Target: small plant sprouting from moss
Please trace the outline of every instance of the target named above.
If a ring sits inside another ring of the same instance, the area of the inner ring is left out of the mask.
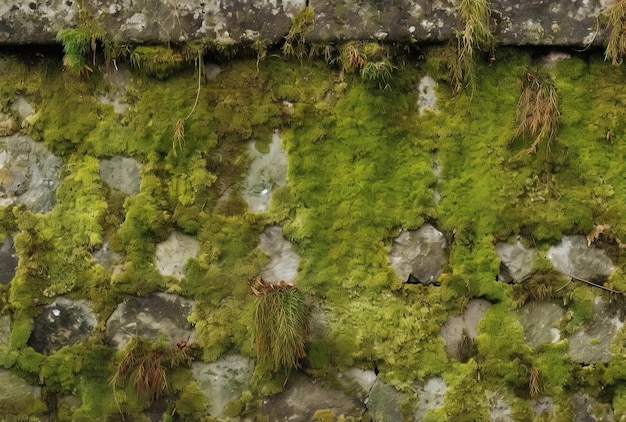
[[[553,80],[549,75],[538,72],[527,71],[525,75],[522,79],[522,91],[517,105],[516,118],[517,128],[516,137],[535,137],[530,147],[526,149],[526,153],[531,154],[536,152],[538,147],[543,140],[547,141],[546,148],[549,152],[551,142],[556,136],[558,131],[560,116],[557,91]]]
[[[63,44],[64,54],[63,63],[66,68],[83,76],[93,72],[93,69],[86,64],[86,54],[93,49],[95,52],[95,37],[84,28],[78,28],[76,29],[62,29],[57,34],[56,39]]]
[[[541,391],[541,378],[538,369],[534,368],[530,368],[529,379],[529,393],[530,397],[534,399],[538,397]]]
[[[255,350],[260,363],[275,372],[281,369],[287,370],[299,367],[300,360],[306,357],[305,345],[309,324],[306,305],[303,294],[291,283],[280,282],[275,284],[264,282],[259,276],[251,288],[255,296],[253,321],[255,337]]]
[[[175,124],[174,131],[172,149],[175,156],[177,155],[177,149],[182,149],[185,143],[185,122],[192,116],[196,109],[198,104],[201,88],[202,77],[204,70],[203,53],[204,49],[202,48],[197,51],[196,63],[197,65],[197,87],[195,100],[191,110],[186,117],[177,120]]]
[[[301,62],[307,55],[306,38],[313,28],[314,24],[314,12],[312,7],[308,6],[292,18],[292,24],[283,44],[282,51],[285,56],[296,56]]]
[[[168,389],[168,376],[167,371],[183,364],[190,365],[190,359],[183,349],[185,345],[174,346],[159,344],[152,347],[147,340],[133,336],[125,348],[123,356],[116,369],[111,381],[114,392],[119,386],[128,385],[139,396],[146,396],[151,400],[156,400]]]
[[[461,20],[464,24],[463,30],[457,33],[457,57],[450,65],[450,77],[453,87],[453,93],[458,93],[463,87],[469,88],[472,92],[475,87],[475,78],[477,70],[477,66],[475,54],[476,51],[487,51],[492,50],[495,45],[495,38],[491,32],[489,23],[490,15],[490,8],[488,0],[461,0],[458,7]]]
[[[390,52],[387,46],[377,43],[367,43],[356,41],[345,44],[341,49],[339,58],[342,68],[342,72],[353,72],[358,73],[363,81],[374,83],[378,84],[379,88],[384,89],[389,87],[389,83],[392,78],[392,73],[396,68],[390,63]]]
[[[623,58],[626,54],[626,0],[616,0],[611,7],[608,13],[608,27],[610,32],[607,37],[607,43],[605,51],[605,60],[611,60],[614,65],[618,65],[623,62]]]

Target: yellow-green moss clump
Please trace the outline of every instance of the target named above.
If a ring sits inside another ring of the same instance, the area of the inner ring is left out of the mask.
[[[565,300],[572,316],[566,328],[570,332],[592,321],[595,289],[564,281],[543,265],[527,287],[512,287],[496,281],[500,262],[493,243],[520,235],[544,251],[565,233],[587,233],[602,224],[610,241],[626,243],[626,185],[622,162],[626,152],[626,94],[620,90],[626,76],[622,68],[603,63],[600,53],[559,63],[553,68],[542,68],[525,52],[501,48],[492,63],[478,63],[475,73],[476,90],[453,96],[446,64],[453,52],[439,46],[426,51],[426,61],[398,60],[387,46],[354,44],[342,48],[342,67],[363,55],[389,66],[389,72],[370,81],[321,61],[289,61],[270,53],[263,62],[243,58],[225,64],[216,79],[199,83],[195,59],[164,47],[139,47],[126,57],[134,67],[125,94],[128,111],[120,115],[97,98],[111,89],[102,71],[115,72],[114,66],[95,66],[88,77],[62,71],[61,58],[0,56],[0,112],[14,115],[22,130],[64,159],[55,209],[40,215],[14,205],[0,207],[0,239],[13,234],[20,261],[13,282],[0,288],[3,311],[12,313],[13,323],[9,346],[0,356],[2,365],[44,382],[47,395],[75,395],[77,403],[63,402],[57,413],[83,420],[119,415],[120,407],[129,418],[137,417],[150,402],[120,391],[114,397],[109,383],[117,356],[104,342],[104,323],[116,305],[129,295],[170,290],[197,301],[190,319],[197,331],[195,359],[213,361],[229,350],[254,358],[251,284],[269,258],[257,248],[259,235],[268,224],[280,224],[302,259],[295,283],[325,322],[306,349],[310,360],[301,362],[321,375],[330,367],[378,368],[381,379],[407,393],[406,410],[409,414],[416,382],[442,375],[448,386],[443,408],[427,413],[428,420],[483,420],[489,416],[486,397],[498,393],[511,405],[514,418],[532,419],[531,401],[541,393],[552,397],[561,420],[571,416],[568,398],[571,391],[587,391],[624,414],[626,361],[617,353],[607,366],[578,367],[568,357],[566,340],[531,351],[513,309],[540,294]],[[387,254],[399,229],[416,229],[428,220],[447,234],[450,257],[437,286],[404,285],[394,274]],[[62,349],[47,357],[26,346],[36,316],[58,295],[90,299],[100,323],[88,342]],[[247,142],[268,145],[274,130],[279,130],[289,158],[288,186],[276,190],[268,212],[251,214],[237,191],[244,181],[249,162]],[[525,154],[530,144],[517,133],[516,110],[525,74],[536,67],[551,79],[558,95],[560,126],[550,143],[538,143],[535,154]],[[483,297],[494,303],[479,326],[474,352],[462,363],[447,359],[439,329],[449,316],[460,314],[469,298]],[[162,276],[154,266],[155,247],[175,230],[198,236],[201,253],[187,263],[185,279]],[[113,191],[99,178],[99,160],[116,155],[132,157],[143,163],[140,193],[132,197]],[[186,368],[171,374],[180,417],[197,420],[207,407]],[[419,113],[417,85],[426,74],[437,79],[438,112]],[[114,275],[91,258],[105,240],[123,256],[124,267]],[[257,371],[252,394],[277,392],[283,387],[284,374]],[[22,122],[10,107],[19,95],[31,101],[37,114]],[[609,282],[615,289],[623,285],[624,258],[615,252],[617,271]],[[255,412],[252,398],[230,409],[234,413]],[[321,408],[314,418],[333,420],[333,413]],[[434,161],[443,169],[439,181],[433,172]],[[435,184],[441,199],[435,201]]]

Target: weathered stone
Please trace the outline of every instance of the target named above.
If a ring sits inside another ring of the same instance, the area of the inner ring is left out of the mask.
[[[468,302],[466,309],[463,314],[459,316],[450,316],[441,329],[441,335],[444,339],[446,343],[445,349],[447,354],[450,359],[461,359],[461,344],[463,340],[464,333],[472,340],[478,336],[477,326],[484,316],[491,304],[491,303],[483,299],[473,299]]]
[[[0,206],[5,206],[15,203],[24,205],[33,212],[43,213],[52,209],[55,203],[55,194],[59,181],[62,160],[49,152],[43,144],[33,141],[29,136],[17,134],[8,137],[0,138]]]
[[[156,265],[160,273],[164,275],[173,276],[179,279],[184,277],[185,262],[189,259],[197,256],[200,250],[200,246],[198,240],[194,237],[174,231],[166,241],[157,244],[156,259]]]
[[[510,404],[500,395],[491,393],[493,394],[490,401],[490,412],[491,422],[513,422],[512,411]]]
[[[298,372],[291,374],[283,392],[264,401],[261,412],[269,417],[270,421],[311,421],[314,413],[320,409],[330,409],[337,416],[343,415],[357,417],[364,411],[363,406],[357,398],[348,396],[344,391],[324,387],[318,382]]]
[[[392,267],[399,278],[403,281],[411,281],[410,278],[415,278],[419,283],[426,284],[435,283],[441,273],[442,267],[447,261],[447,257],[445,251],[447,244],[446,240],[442,233],[429,224],[424,224],[421,228],[415,231],[403,230],[393,241],[389,256]]]
[[[532,408],[534,415],[542,416],[548,418],[545,420],[554,420],[556,417],[556,406],[550,397],[542,396],[533,401]]]
[[[57,350],[64,346],[75,344],[88,339],[97,322],[96,318],[92,311],[90,302],[83,300],[72,300],[62,297],[58,297],[53,303],[45,306],[40,316],[35,319],[32,333],[28,341],[28,345],[38,352],[46,354]]]
[[[425,76],[420,79],[418,86],[418,104],[419,112],[422,113],[427,110],[433,111],[434,112],[438,111],[436,103],[436,95],[435,88],[437,84],[433,78],[429,76]]]
[[[518,318],[524,330],[526,342],[532,347],[536,348],[543,344],[550,343],[554,343],[560,340],[560,332],[557,326],[564,314],[564,309],[556,303],[544,301],[532,302],[526,304],[517,311]]]
[[[604,251],[600,249],[588,246],[586,237],[581,235],[563,236],[562,241],[557,245],[550,248],[547,255],[556,270],[568,276],[576,277],[585,280],[595,282],[604,282],[614,270],[614,264]]]
[[[404,419],[400,407],[403,398],[403,394],[395,389],[391,386],[377,379],[372,388],[366,403],[367,408],[374,422],[380,422],[402,421]]]
[[[423,385],[418,388],[418,401],[414,413],[414,420],[421,421],[428,411],[443,406],[444,402],[444,396],[447,390],[447,385],[442,377],[435,377],[427,380]]]
[[[418,41],[428,41],[435,42],[442,41],[452,38],[458,25],[455,13],[455,2],[451,0],[439,0],[434,2],[422,0],[395,0],[390,2],[378,0],[337,0],[332,2],[324,0],[310,0],[309,3],[315,12],[315,27],[308,37],[313,42],[327,42],[353,40]]]
[[[187,319],[192,310],[194,302],[173,294],[156,293],[143,297],[132,297],[117,306],[116,310],[112,314],[106,324],[106,337],[108,342],[115,347],[122,349],[134,334],[155,342],[160,336],[164,336],[173,344],[182,340],[191,342],[195,334],[193,328]]]
[[[594,320],[591,325],[573,333],[568,339],[569,343],[569,353],[573,361],[584,364],[604,363],[610,361],[612,354],[610,348],[612,342],[615,336],[623,326],[623,315],[621,310],[613,310],[602,298],[598,296],[595,301],[594,314]]]
[[[5,0],[0,3],[0,44],[48,44],[54,42],[56,35],[59,30],[77,25],[79,9],[79,0],[49,0],[44,2],[29,0]]]
[[[526,279],[531,274],[532,270],[533,260],[536,254],[536,250],[531,248],[525,248],[519,240],[515,244],[511,244],[503,242],[496,243],[495,248],[501,260],[501,267],[498,280],[504,282],[514,282],[519,283]]]
[[[215,417],[222,418],[227,416],[225,411],[229,402],[239,399],[244,391],[251,389],[251,382],[254,365],[250,359],[237,355],[225,355],[215,362],[209,363],[194,362],[191,368],[193,375],[197,382],[200,388],[205,394],[209,402],[209,414]]]
[[[349,368],[345,371],[338,374],[338,380],[347,388],[360,399],[365,400],[368,396],[377,378],[375,371],[371,370],[361,370],[363,369],[352,367],[354,368]]]
[[[122,255],[113,251],[109,248],[109,244],[107,239],[103,244],[101,248],[93,253],[93,257],[105,268],[110,271],[114,274],[120,273],[123,267],[122,259]]]
[[[259,152],[255,147],[254,141],[249,144],[249,151],[254,160],[250,166],[242,194],[252,212],[257,212],[267,211],[273,191],[277,188],[286,185],[287,181],[287,156],[285,151],[282,146],[281,139],[277,131],[272,138],[268,153],[264,154]]]
[[[589,422],[612,421],[614,420],[613,410],[609,404],[603,404],[586,394],[575,394],[572,400],[572,405],[574,418],[573,422]]]
[[[100,178],[112,188],[116,189],[130,196],[133,196],[139,193],[141,180],[141,164],[134,159],[120,156],[117,156],[110,159],[100,161]]]
[[[260,236],[260,240],[259,245],[264,252],[270,256],[271,260],[261,271],[261,276],[264,281],[272,283],[280,281],[293,282],[297,274],[299,262],[300,258],[293,249],[293,244],[282,236],[282,229],[280,226],[268,226]]]
[[[109,39],[137,43],[162,43],[198,40],[212,40],[223,43],[248,43],[257,39],[263,39],[273,43],[281,41],[291,27],[291,19],[308,5],[314,9],[315,27],[306,37],[309,42],[330,43],[348,40],[383,40],[389,42],[440,42],[452,39],[463,26],[457,8],[459,2],[452,0],[395,0],[391,1],[373,0],[239,0],[227,2],[192,0],[167,1],[129,0],[90,0],[83,3],[76,0],[49,0],[45,2],[26,0],[6,0],[0,6],[0,44],[42,44],[53,43],[58,30],[77,26],[79,22],[79,4],[83,4],[83,12],[103,27]],[[491,0],[491,29],[501,45],[527,45],[598,46],[604,43],[606,33],[598,27],[598,18],[612,4],[612,0],[533,1]]]
[[[144,43],[180,42],[190,40],[209,39],[227,43],[252,41],[259,38],[274,42],[278,41],[288,32],[292,17],[306,6],[305,0],[260,0],[250,1],[242,0],[225,2],[213,0],[179,0],[175,2],[144,0],[92,0],[85,3],[85,9],[107,29],[108,36],[114,40],[137,41]]]
[[[18,257],[14,247],[13,240],[12,236],[8,236],[0,246],[0,284],[7,284],[13,279],[18,263]]]

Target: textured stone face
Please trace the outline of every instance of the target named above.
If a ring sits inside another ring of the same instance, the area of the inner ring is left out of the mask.
[[[307,37],[308,41],[325,43],[346,40],[367,40],[437,42],[451,40],[462,26],[456,8],[459,2],[455,0],[276,0],[239,0],[226,2],[214,0],[84,0],[84,10],[105,28],[108,39],[139,43],[181,42],[200,39],[231,43],[242,43],[260,38],[277,43],[287,34],[293,17],[308,5],[315,10],[315,27]],[[521,2],[510,0],[491,0],[492,30],[501,45],[571,45],[575,46],[602,45],[605,34],[598,26],[598,16],[611,6],[613,0],[530,0]],[[31,44],[54,43],[57,31],[78,25],[79,4],[78,0],[6,0],[0,3],[0,44]]]

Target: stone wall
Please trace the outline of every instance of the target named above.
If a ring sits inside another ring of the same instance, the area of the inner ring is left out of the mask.
[[[307,39],[314,42],[330,42],[354,39],[378,39],[388,41],[442,42],[453,37],[460,25],[456,10],[458,0],[180,0],[39,0],[4,0],[0,5],[0,44],[43,44],[55,42],[55,35],[60,29],[77,26],[81,16],[93,17],[103,26],[109,39],[121,40],[137,43],[179,42],[197,39],[208,39],[223,42],[244,42],[260,38],[274,42],[280,41],[288,31],[293,16],[308,5],[315,10],[315,26]],[[491,0],[493,30],[500,43],[510,45],[560,45],[575,46],[602,45],[605,35],[599,18],[615,0]],[[79,13],[79,3],[83,3],[84,13]]]

